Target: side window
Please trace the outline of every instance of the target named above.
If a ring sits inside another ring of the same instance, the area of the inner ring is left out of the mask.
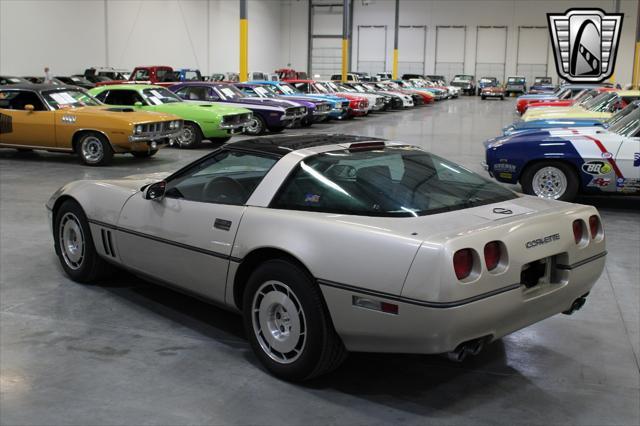
[[[301,91],[305,93],[307,93],[309,90],[309,85],[306,83],[296,83],[294,86]]]
[[[149,71],[146,69],[139,69],[135,72],[133,80],[149,80]]]
[[[172,198],[181,198],[186,200],[219,204],[244,205],[271,167],[277,162],[276,158],[249,153],[230,151],[222,151],[222,152],[204,161],[168,182],[166,196]]]
[[[111,90],[106,97],[104,103],[111,105],[119,105],[134,106],[136,102],[140,102],[144,104],[142,97],[134,90]]]
[[[35,92],[28,91],[5,91],[0,93],[0,108],[16,110],[25,110],[25,105],[32,105],[35,111],[45,111],[46,109],[43,103]]]
[[[108,97],[109,92],[110,91],[106,90],[94,96],[95,98],[104,103],[107,103],[105,102],[107,95]]]
[[[206,87],[201,87],[195,86],[197,87],[187,87],[186,90],[182,89],[179,93],[180,97],[187,100],[195,100],[204,101],[209,100],[210,88]],[[184,95],[181,93],[184,92]]]
[[[241,87],[240,90],[248,96],[256,96],[256,93],[254,89],[250,87]]]

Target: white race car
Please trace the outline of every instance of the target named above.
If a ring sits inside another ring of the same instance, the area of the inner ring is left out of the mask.
[[[56,191],[47,203],[57,254],[64,270],[74,280],[87,283],[98,279],[110,268],[120,267],[242,313],[249,341],[260,361],[275,375],[290,380],[304,380],[335,369],[349,351],[421,353],[449,353],[455,360],[478,352],[484,344],[560,312],[571,313],[581,307],[605,265],[605,236],[597,210],[592,207],[518,195],[455,164],[410,145],[356,136],[314,134],[251,139],[227,144],[169,176],[157,175],[110,180],[73,182]]]

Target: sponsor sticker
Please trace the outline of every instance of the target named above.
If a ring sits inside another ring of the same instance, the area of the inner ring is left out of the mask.
[[[305,197],[305,203],[310,204],[316,204],[320,202],[320,195],[316,194],[306,194]]]
[[[498,164],[494,164],[493,168],[495,172],[515,172],[517,167],[516,166],[516,165],[505,163],[496,163]]]
[[[582,165],[582,171],[588,174],[593,175],[606,175],[612,172],[613,170],[612,166],[608,162],[597,160],[587,162]]]
[[[640,153],[634,153],[634,157],[633,166],[636,167],[640,167]]]
[[[599,177],[597,178],[593,178],[589,184],[586,186],[591,187],[606,187],[610,185],[611,183],[611,179],[609,178],[605,178]]]

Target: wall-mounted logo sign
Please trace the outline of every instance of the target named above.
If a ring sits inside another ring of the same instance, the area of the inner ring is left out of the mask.
[[[554,51],[557,71],[562,78],[575,83],[597,83],[609,78],[613,74],[623,18],[623,14],[607,14],[599,9],[589,9],[576,8],[568,10],[565,14],[547,14],[549,30]]]

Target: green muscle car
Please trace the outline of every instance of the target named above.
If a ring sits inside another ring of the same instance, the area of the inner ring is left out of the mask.
[[[192,148],[198,146],[203,139],[219,142],[227,142],[232,135],[242,133],[245,127],[250,124],[253,115],[249,109],[218,105],[206,102],[199,102],[185,101],[163,87],[143,84],[122,84],[96,87],[88,92],[108,105],[127,106],[141,110],[175,114],[185,120],[182,134],[178,139],[178,146],[185,148]]]

